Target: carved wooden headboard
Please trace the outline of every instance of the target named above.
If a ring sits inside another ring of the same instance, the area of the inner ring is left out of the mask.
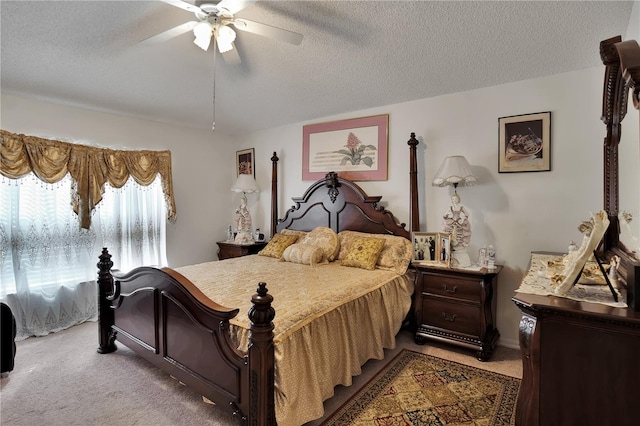
[[[393,213],[378,205],[382,196],[368,196],[356,183],[340,177],[334,172],[328,173],[325,178],[312,184],[301,197],[293,198],[295,205],[288,210],[283,219],[278,219],[277,206],[277,167],[278,157],[275,152],[272,157],[272,195],[271,206],[272,234],[286,228],[305,231],[309,231],[319,226],[327,226],[338,232],[345,230],[359,231],[369,233],[398,235],[411,240],[411,231],[419,231],[419,220],[416,147],[419,143],[412,132],[408,144],[410,148],[409,170],[410,186],[407,190],[410,198],[410,211],[411,229],[407,230],[405,224],[398,222]]]
[[[311,185],[302,197],[293,198],[295,205],[287,211],[284,218],[277,224],[277,232],[286,228],[307,231],[311,230],[318,226],[327,226],[338,232],[345,230],[350,230],[371,233],[400,235],[410,240],[410,232],[405,229],[405,224],[399,224],[392,213],[383,207],[377,206],[382,196],[369,196],[354,182],[341,178],[335,172],[329,172],[324,180],[320,180]]]

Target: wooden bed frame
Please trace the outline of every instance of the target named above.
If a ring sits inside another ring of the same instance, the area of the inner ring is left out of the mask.
[[[109,251],[104,247],[98,264],[99,320],[99,354],[114,353],[118,341],[222,408],[227,408],[242,424],[257,425],[275,425],[273,320],[276,313],[271,306],[272,298],[265,283],[256,283],[257,291],[252,298],[253,305],[248,314],[251,322],[248,353],[237,351],[229,336],[229,321],[239,313],[239,309],[226,308],[209,299],[186,278],[170,268],[141,267],[123,274],[110,271],[113,265]],[[318,226],[329,226],[337,232],[347,230],[398,235],[410,239],[410,231],[396,221],[392,213],[377,205],[381,198],[366,195],[359,186],[332,173],[311,185],[302,197],[294,199],[296,205],[289,209],[282,221],[277,221],[277,156],[274,152],[272,159],[272,234],[285,228],[301,230],[310,230]],[[416,147],[419,142],[411,132],[409,175],[410,173],[411,231],[419,230]]]

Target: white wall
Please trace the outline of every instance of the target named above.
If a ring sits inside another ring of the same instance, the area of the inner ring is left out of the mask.
[[[627,30],[626,35],[627,36],[623,35],[623,40],[630,40],[632,39],[638,41],[640,44],[640,1],[635,1],[632,10],[629,24]]]
[[[171,150],[174,190],[177,209],[177,221],[167,225],[167,254],[169,265],[175,267],[216,259],[216,242],[224,237],[224,219],[229,213],[233,180],[230,173],[219,173],[230,168],[235,154],[231,144],[222,136],[208,131],[177,127],[154,122],[128,118],[25,98],[3,94],[1,101],[2,114],[0,128],[12,132],[77,143],[123,149],[134,149]]]
[[[418,147],[421,218],[421,231],[439,231],[442,216],[450,204],[451,188],[431,187],[431,179],[444,157],[457,154],[466,156],[479,180],[478,186],[460,188],[458,192],[471,216],[473,234],[470,253],[475,261],[477,250],[483,245],[492,244],[496,247],[499,262],[506,267],[499,277],[497,326],[502,335],[501,344],[516,347],[520,313],[511,300],[528,266],[530,252],[534,250],[565,251],[570,240],[580,243],[582,236],[576,226],[603,206],[602,144],[606,129],[600,120],[604,66],[590,69],[434,98],[393,105],[313,120],[319,122],[379,114],[389,114],[389,176],[387,181],[357,182],[369,195],[382,195],[386,207],[395,213],[401,222],[409,223],[408,140],[411,132],[415,132],[421,143]],[[298,123],[242,136],[243,147],[256,147],[258,183],[265,189],[253,208],[258,226],[269,229],[269,156],[275,150],[281,159],[279,168],[280,180],[279,217],[292,206],[291,197],[302,195],[310,182],[301,182],[302,126],[310,123]],[[498,174],[498,117],[551,110],[551,172]]]

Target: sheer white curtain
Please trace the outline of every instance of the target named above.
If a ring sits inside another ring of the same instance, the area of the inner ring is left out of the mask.
[[[71,180],[68,175],[58,183],[48,184],[30,174],[20,179],[14,180],[0,177],[0,299],[11,307],[18,325],[18,339],[34,335],[43,335],[97,317],[96,265],[102,247],[108,247],[113,256],[114,268],[128,270],[141,265],[166,266],[166,207],[159,176],[151,186],[141,187],[131,179],[119,190],[106,185],[104,197],[92,216],[91,229],[81,229],[70,204]]]

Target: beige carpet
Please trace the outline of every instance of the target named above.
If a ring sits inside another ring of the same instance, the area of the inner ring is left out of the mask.
[[[115,353],[104,355],[97,354],[98,340],[97,323],[89,322],[43,337],[27,339],[18,343],[14,369],[7,378],[0,379],[0,425],[116,425],[236,425],[232,418],[213,406],[203,403],[202,398],[121,345]],[[414,344],[411,332],[400,332],[396,349],[385,351],[385,360],[370,360],[363,368],[362,374],[353,378],[353,386],[336,386],[335,396],[325,402],[325,412],[329,415],[335,411],[403,349],[418,351],[519,378],[522,370],[519,351],[500,347],[489,362],[483,363],[476,360],[472,352],[448,345],[428,343],[422,346]],[[321,423],[325,418],[306,424],[313,426]]]
[[[433,426],[470,424],[479,425],[508,426],[514,424],[516,403],[520,383],[520,379],[488,371],[405,349],[398,354],[391,362],[326,421],[322,426],[394,425]]]
[[[18,342],[14,369],[7,378],[1,378],[0,405],[0,424],[15,426],[127,426],[131,425],[152,426],[196,425],[200,426],[237,425],[229,415],[203,402],[201,397],[123,346],[114,353],[103,355],[97,353],[98,341],[98,331],[96,322],[88,322],[44,337],[34,337]]]

